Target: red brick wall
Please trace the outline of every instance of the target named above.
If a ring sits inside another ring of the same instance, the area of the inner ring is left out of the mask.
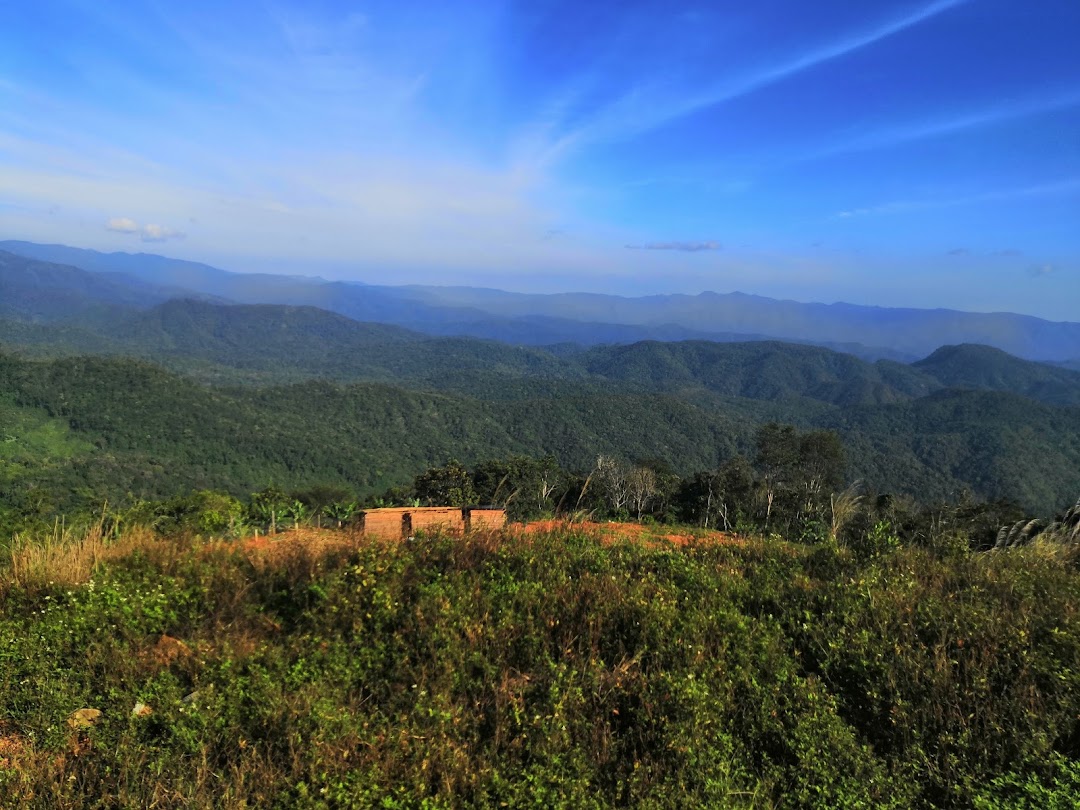
[[[364,512],[363,530],[365,535],[387,539],[399,539],[402,535],[402,515],[409,511],[405,509],[372,509]]]
[[[431,508],[418,508],[411,511],[413,530],[422,529],[429,531],[441,530],[456,534],[464,534],[464,522],[461,508],[447,508],[433,507]]]
[[[369,536],[387,539],[396,539],[403,536],[403,518],[407,515],[411,524],[405,528],[408,533],[421,529],[431,532],[443,531],[459,535],[464,534],[466,525],[461,508],[448,507],[395,507],[365,510],[363,518],[363,533]],[[470,519],[470,531],[500,528],[505,525],[505,512],[500,509],[472,509]]]
[[[470,527],[472,531],[501,528],[505,525],[506,521],[505,511],[501,509],[471,509]]]

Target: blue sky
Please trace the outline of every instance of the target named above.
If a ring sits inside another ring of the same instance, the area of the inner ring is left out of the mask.
[[[875,0],[756,0],[752,3],[606,2],[138,2],[40,0],[11,5],[0,28],[0,236],[191,258],[235,270],[301,273],[381,283],[455,283],[531,291],[591,290],[628,294],[735,290],[800,300],[1027,312],[1056,320],[1080,320],[1080,6],[1075,0]]]

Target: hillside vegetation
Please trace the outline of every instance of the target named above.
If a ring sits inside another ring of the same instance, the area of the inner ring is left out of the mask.
[[[929,501],[950,497],[964,487],[985,498],[1009,497],[1035,513],[1050,513],[1072,502],[1080,488],[1080,409],[1045,406],[1011,394],[954,390],[891,404],[842,408],[804,396],[766,401],[699,391],[659,391],[636,384],[610,384],[592,377],[532,378],[520,370],[533,364],[533,351],[495,346],[519,372],[461,368],[442,391],[365,382],[342,386],[323,381],[267,388],[213,388],[134,360],[83,358],[31,361],[0,355],[5,454],[0,486],[7,508],[48,518],[62,512],[210,488],[242,495],[273,483],[286,488],[330,484],[349,487],[363,497],[408,482],[423,469],[456,457],[468,464],[509,454],[552,455],[568,470],[586,474],[598,455],[634,460],[661,459],[679,476],[714,468],[751,447],[756,428],[770,420],[838,430],[847,449],[848,479],[861,478],[877,492],[905,493]],[[48,430],[55,452],[35,454],[42,430]],[[747,385],[772,385],[769,375],[746,376]],[[765,355],[787,360],[785,349],[766,344]],[[795,377],[776,372],[776,384]],[[823,381],[819,393],[833,388]],[[478,347],[465,344],[464,355]]]
[[[638,336],[693,337],[710,322],[702,304],[797,320],[820,310],[744,297],[534,297],[479,290],[369,287],[310,279],[236,274],[153,256],[91,254],[59,246],[29,246],[39,259],[0,255],[0,807],[578,808],[1075,808],[1080,780],[1080,373],[956,341],[911,364],[887,350],[849,347],[872,361],[824,347],[777,342],[639,341]],[[361,512],[376,506],[501,506],[512,523],[498,532],[378,541],[360,534]],[[853,323],[884,316],[879,335],[925,314],[837,306],[826,310]],[[557,336],[557,346],[515,345],[461,335]],[[694,313],[683,327],[645,317],[649,311]],[[1024,321],[1012,324],[1028,337],[1067,333]],[[628,345],[591,345],[601,333]],[[974,319],[993,334],[1006,322]]]
[[[1040,547],[973,557],[884,547],[869,556],[834,547],[706,536],[683,547],[644,539],[607,545],[572,527],[547,533],[421,538],[407,544],[280,540],[270,547],[155,539],[136,533],[104,546],[92,535],[35,567],[32,547],[14,554],[15,569],[0,569],[0,804],[27,808],[238,806],[319,808],[424,807],[1069,808],[1080,788],[1080,582],[1075,555]],[[99,564],[78,563],[96,543]]]

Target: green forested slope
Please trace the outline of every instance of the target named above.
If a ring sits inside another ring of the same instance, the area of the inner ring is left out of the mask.
[[[142,362],[123,359],[71,358],[42,362],[0,356],[4,445],[3,492],[9,507],[64,510],[95,501],[168,496],[197,486],[246,493],[273,482],[286,487],[338,482],[365,494],[410,481],[418,471],[456,457],[467,463],[506,454],[553,455],[566,467],[586,471],[599,453],[629,459],[661,459],[682,475],[709,468],[748,448],[756,425],[792,414],[803,414],[802,425],[836,428],[847,445],[850,477],[860,477],[877,490],[909,493],[928,500],[944,498],[965,486],[985,497],[1008,496],[1035,510],[1050,512],[1075,499],[1080,483],[1080,409],[1047,407],[1010,394],[950,390],[909,402],[844,409],[818,402],[809,408],[704,393],[694,397],[610,389],[595,381],[506,379],[503,396],[422,391],[376,383],[341,385],[320,381],[268,388],[210,388]],[[500,378],[491,375],[486,384],[493,390]]]
[[[207,295],[182,289],[160,285],[115,273],[95,273],[73,266],[28,258],[0,249],[0,317],[40,321],[58,321],[75,318],[105,325],[110,319],[124,316],[132,311],[157,305],[179,295],[207,299]]]
[[[714,465],[733,434],[749,433],[749,425],[708,413],[670,397],[652,396],[615,398],[582,390],[576,398],[515,400],[512,404],[409,390],[373,383],[339,386],[323,381],[264,389],[230,390],[206,387],[143,363],[121,359],[77,358],[34,363],[5,357],[0,364],[0,384],[14,406],[3,415],[13,450],[30,451],[32,439],[18,430],[19,420],[52,424],[69,450],[58,467],[38,466],[27,452],[20,456],[24,469],[7,477],[9,486],[39,481],[57,507],[70,506],[81,498],[160,497],[193,487],[214,487],[242,493],[273,482],[291,486],[324,482],[345,483],[363,492],[409,481],[418,470],[453,457],[471,461],[512,452],[553,453],[570,466],[587,467],[596,453],[605,452],[634,457],[673,457],[682,468]]]
[[[43,325],[12,320],[0,321],[0,342],[34,357],[91,353],[140,357],[207,382],[221,384],[250,383],[272,385],[319,377],[343,381],[382,381],[435,390],[444,390],[500,396],[508,380],[587,379],[620,390],[688,395],[700,392],[765,401],[818,401],[847,408],[900,402],[952,387],[1009,392],[1056,405],[1080,405],[1080,373],[1024,360],[985,346],[948,346],[912,365],[883,360],[872,363],[824,348],[771,341],[724,343],[705,341],[660,342],[650,341],[571,352],[509,345],[495,341],[461,337],[433,338],[397,327],[359,322],[317,308],[268,305],[229,306],[204,301],[172,300],[146,310],[118,310],[114,318]]]
[[[913,368],[932,376],[946,386],[983,390],[1005,391],[1018,394],[1047,403],[1061,405],[1080,405],[1080,372],[1023,360],[988,346],[965,344],[957,346],[944,346],[925,359],[912,364]]]
[[[850,473],[888,491],[907,491],[923,495],[936,491],[943,498],[965,485],[981,496],[991,498],[1006,497],[1024,504],[1065,505],[1069,492],[1080,492],[1080,408],[1054,408],[1013,394],[949,390],[907,403],[837,413],[823,423],[840,431],[849,447]]]
[[[273,385],[314,378],[418,383],[429,388],[458,387],[454,374],[477,372],[553,378],[586,376],[584,370],[545,351],[472,338],[434,338],[394,326],[359,322],[318,308],[268,305],[227,306],[200,301],[174,299],[145,311],[127,310],[111,320],[95,324],[62,324],[45,326],[13,320],[0,320],[0,342],[31,356],[93,354],[138,357],[207,382]]]
[[[767,400],[803,397],[840,405],[876,404],[925,395],[941,385],[935,379],[902,364],[884,361],[872,365],[853,356],[816,347],[774,342],[720,344],[703,341],[686,341],[677,343],[642,342],[626,346],[601,347],[590,350],[580,360],[590,372],[602,377],[666,391],[702,387],[719,394]]]

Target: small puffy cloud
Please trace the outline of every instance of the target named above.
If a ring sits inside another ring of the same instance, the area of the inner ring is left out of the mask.
[[[185,234],[174,229],[156,224],[147,224],[140,230],[142,242],[163,242],[169,239],[181,239],[185,238]]]
[[[143,242],[163,242],[169,239],[184,239],[186,234],[175,229],[157,224],[151,224],[141,225],[133,219],[126,217],[116,217],[108,220],[106,224],[106,229],[115,232],[134,235],[138,234]]]
[[[959,247],[948,251],[947,255],[952,256],[961,256],[966,255],[970,252],[965,248]]]
[[[713,251],[722,249],[722,245],[716,241],[674,241],[672,242],[649,243],[640,245],[626,245],[626,249],[637,250],[661,250],[685,252],[692,252]]]
[[[1046,276],[1053,273],[1058,269],[1055,265],[1047,263],[1036,265],[1029,268],[1028,273],[1031,277],[1036,278]]]
[[[106,229],[111,231],[130,234],[139,232],[139,225],[133,219],[126,217],[115,217],[109,219],[106,224]]]

